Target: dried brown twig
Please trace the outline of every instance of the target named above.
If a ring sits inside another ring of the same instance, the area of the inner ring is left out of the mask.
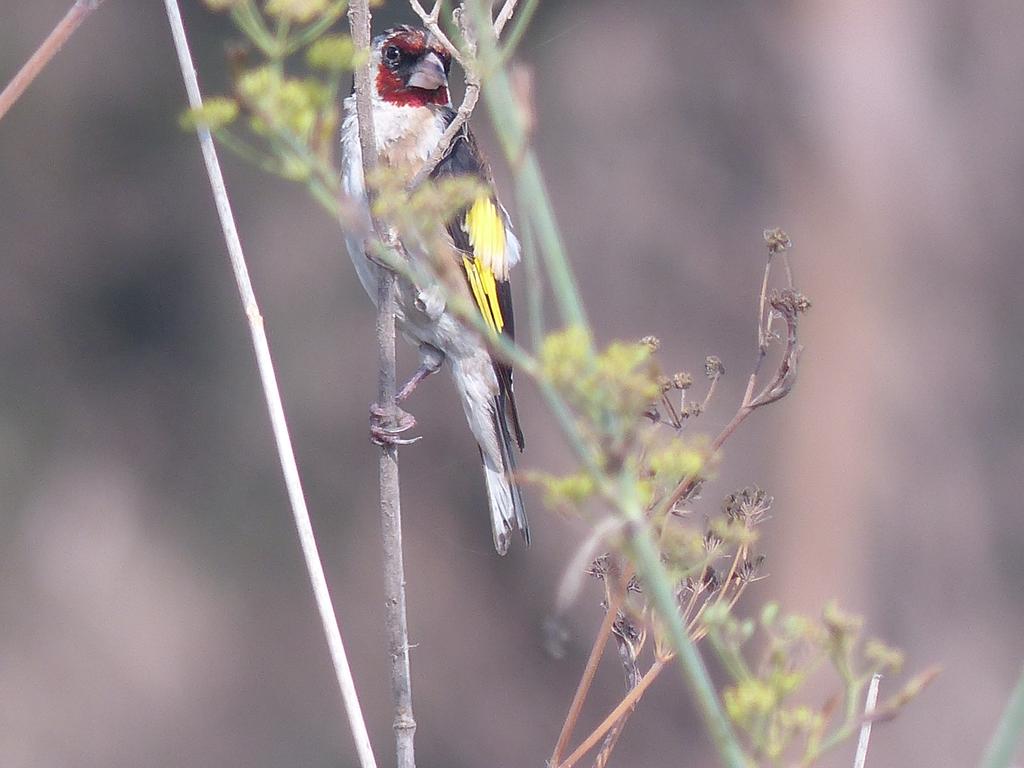
[[[549,762],[553,768],[561,765],[561,757],[567,747],[589,691],[608,640],[611,635],[615,619],[625,599],[627,586],[633,574],[632,565],[628,567],[618,578],[610,575],[604,579],[608,593],[607,598],[608,607],[589,654],[587,663],[582,674]]]
[[[604,742],[595,760],[595,768],[600,768],[607,763],[626,723],[635,710],[640,699],[675,656],[673,652],[656,650],[654,661],[639,680],[627,679],[627,694],[595,729],[560,763],[551,762],[550,765],[560,768],[571,768],[604,737]],[[727,578],[717,592],[702,578],[694,584],[690,597],[681,612],[694,641],[703,639],[707,630],[699,625],[705,608],[713,598],[716,602],[728,599],[730,610],[736,604],[749,582],[732,578],[742,562],[746,562],[748,548],[744,546],[738,549],[732,561]],[[609,635],[599,633],[598,640],[603,647]],[[697,610],[696,606],[702,597],[705,601]],[[731,594],[728,587],[733,587]]]
[[[619,723],[624,723],[624,719],[634,710],[640,699],[668,663],[672,657],[661,659],[656,659],[648,670],[638,682],[593,732],[562,762],[558,764],[558,768],[571,768],[588,752],[597,744],[606,733]]]
[[[741,424],[757,409],[777,401],[789,394],[796,382],[798,362],[803,349],[798,340],[798,319],[811,305],[809,300],[794,287],[792,271],[788,263],[786,251],[792,246],[788,237],[781,229],[769,229],[764,234],[769,253],[765,269],[759,301],[758,342],[757,358],[741,403],[733,417],[711,443],[711,453],[717,452]],[[772,380],[755,395],[759,372],[767,355],[773,335],[771,330],[773,321],[779,315],[786,321],[786,346]],[[681,480],[664,505],[664,511],[673,512],[677,504],[691,493],[699,481],[698,477],[688,477]],[[771,269],[776,258],[784,258],[787,287],[780,292],[769,291]]]
[[[0,120],[2,118],[72,35],[86,18],[97,9],[104,0],[77,0],[26,63],[0,94]]]

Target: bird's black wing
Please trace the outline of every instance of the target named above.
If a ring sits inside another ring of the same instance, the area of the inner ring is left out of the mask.
[[[451,144],[446,154],[431,174],[436,179],[465,176],[475,177],[484,183],[488,191],[463,208],[446,224],[447,232],[461,255],[463,272],[475,302],[484,320],[494,333],[514,341],[514,317],[509,272],[511,229],[507,214],[496,198],[490,169],[478,150],[468,126],[464,125]],[[511,366],[495,359],[494,367],[499,383],[499,412],[504,423],[498,425],[507,436],[510,426],[521,451],[524,443],[513,393],[513,374]],[[445,109],[445,124],[449,126],[455,115],[453,110]]]

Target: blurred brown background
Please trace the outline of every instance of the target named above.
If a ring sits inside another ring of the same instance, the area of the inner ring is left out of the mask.
[[[702,430],[718,431],[740,396],[751,355],[764,226],[783,225],[795,240],[799,283],[816,303],[806,322],[807,351],[795,396],[755,417],[730,443],[720,478],[705,494],[710,505],[737,485],[758,482],[777,496],[766,548],[771,577],[747,594],[745,611],[772,597],[792,610],[816,610],[830,596],[866,616],[868,631],[906,649],[912,670],[940,662],[946,673],[903,717],[874,731],[869,766],[968,766],[977,760],[1024,655],[1022,376],[1024,197],[1024,10],[1016,3],[906,0],[766,3],[590,0],[544,3],[520,55],[536,69],[539,150],[582,286],[601,339],[657,333],[672,365],[697,371],[708,352],[722,356],[730,375]],[[291,523],[247,335],[195,139],[175,126],[185,99],[161,4],[108,0],[0,125],[0,763],[4,768],[170,766],[354,766],[355,762]],[[569,655],[560,661],[546,655],[541,630],[566,558],[584,530],[530,503],[536,544],[500,560],[492,550],[477,458],[449,381],[438,376],[409,403],[427,440],[401,453],[419,757],[421,766],[541,766],[549,753],[600,613],[592,584],[569,616]],[[371,309],[342,250],[341,233],[302,192],[225,156],[228,182],[270,336],[307,491],[378,757],[392,762],[375,477],[365,421],[375,382]],[[615,758],[620,766],[711,766],[706,743],[676,675],[664,675],[631,722]],[[0,80],[9,79],[67,8],[69,0],[0,2]],[[226,23],[189,1],[184,8],[206,91],[223,88]],[[566,466],[565,452],[534,391],[524,385],[520,397],[528,440],[525,466]],[[616,703],[622,676],[610,656],[594,697],[594,719]],[[377,26],[412,16],[392,1]],[[850,765],[852,744],[826,765]]]

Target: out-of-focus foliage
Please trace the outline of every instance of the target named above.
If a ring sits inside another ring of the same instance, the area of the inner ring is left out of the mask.
[[[782,615],[777,602],[764,604],[758,620],[737,618],[717,604],[705,612],[703,622],[712,649],[731,679],[722,696],[729,717],[743,733],[750,753],[759,765],[809,765],[858,731],[862,720],[863,692],[874,674],[898,674],[903,664],[903,654],[874,639],[861,644],[861,618],[842,613],[833,602],[827,605],[819,619],[798,615]],[[935,672],[929,671],[913,679],[876,709],[875,717],[888,718],[920,692]],[[808,703],[805,684],[827,666],[838,681],[840,688],[824,700]]]
[[[182,125],[206,124],[221,144],[266,171],[307,185],[318,202],[336,214],[339,182],[335,152],[340,121],[340,80],[359,61],[349,35],[328,32],[347,9],[347,2],[320,0],[269,0],[262,9],[254,0],[205,0],[211,10],[228,13],[245,40],[231,49],[230,60],[233,88],[230,94],[209,98],[203,108],[185,113]]]

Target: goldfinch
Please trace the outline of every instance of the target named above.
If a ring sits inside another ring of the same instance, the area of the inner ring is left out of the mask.
[[[467,326],[445,307],[445,292],[437,285],[417,286],[400,277],[396,282],[396,322],[405,337],[420,348],[421,364],[411,380],[398,392],[398,401],[405,400],[417,384],[448,361],[483,464],[495,549],[503,556],[508,550],[511,532],[517,528],[528,546],[530,535],[521,494],[515,475],[515,451],[523,449],[524,441],[514,399],[512,368],[492,357],[479,334]],[[407,182],[421,169],[455,116],[449,100],[448,81],[451,59],[444,47],[426,30],[405,26],[392,29],[375,38],[371,47],[372,105],[380,163],[405,173]],[[521,252],[506,211],[497,200],[489,168],[467,127],[463,127],[431,175],[432,179],[466,175],[480,180],[488,190],[448,222],[437,222],[445,253],[430,255],[433,263],[447,264],[462,275],[456,288],[471,297],[490,330],[512,339],[514,323],[509,275]],[[342,129],[343,191],[353,200],[362,201],[368,218],[354,93],[345,100]],[[379,266],[367,258],[361,237],[349,236],[346,245],[362,285],[376,303]],[[370,427],[377,440],[399,442],[394,432],[409,428],[415,422],[406,413],[402,425],[391,433]]]

